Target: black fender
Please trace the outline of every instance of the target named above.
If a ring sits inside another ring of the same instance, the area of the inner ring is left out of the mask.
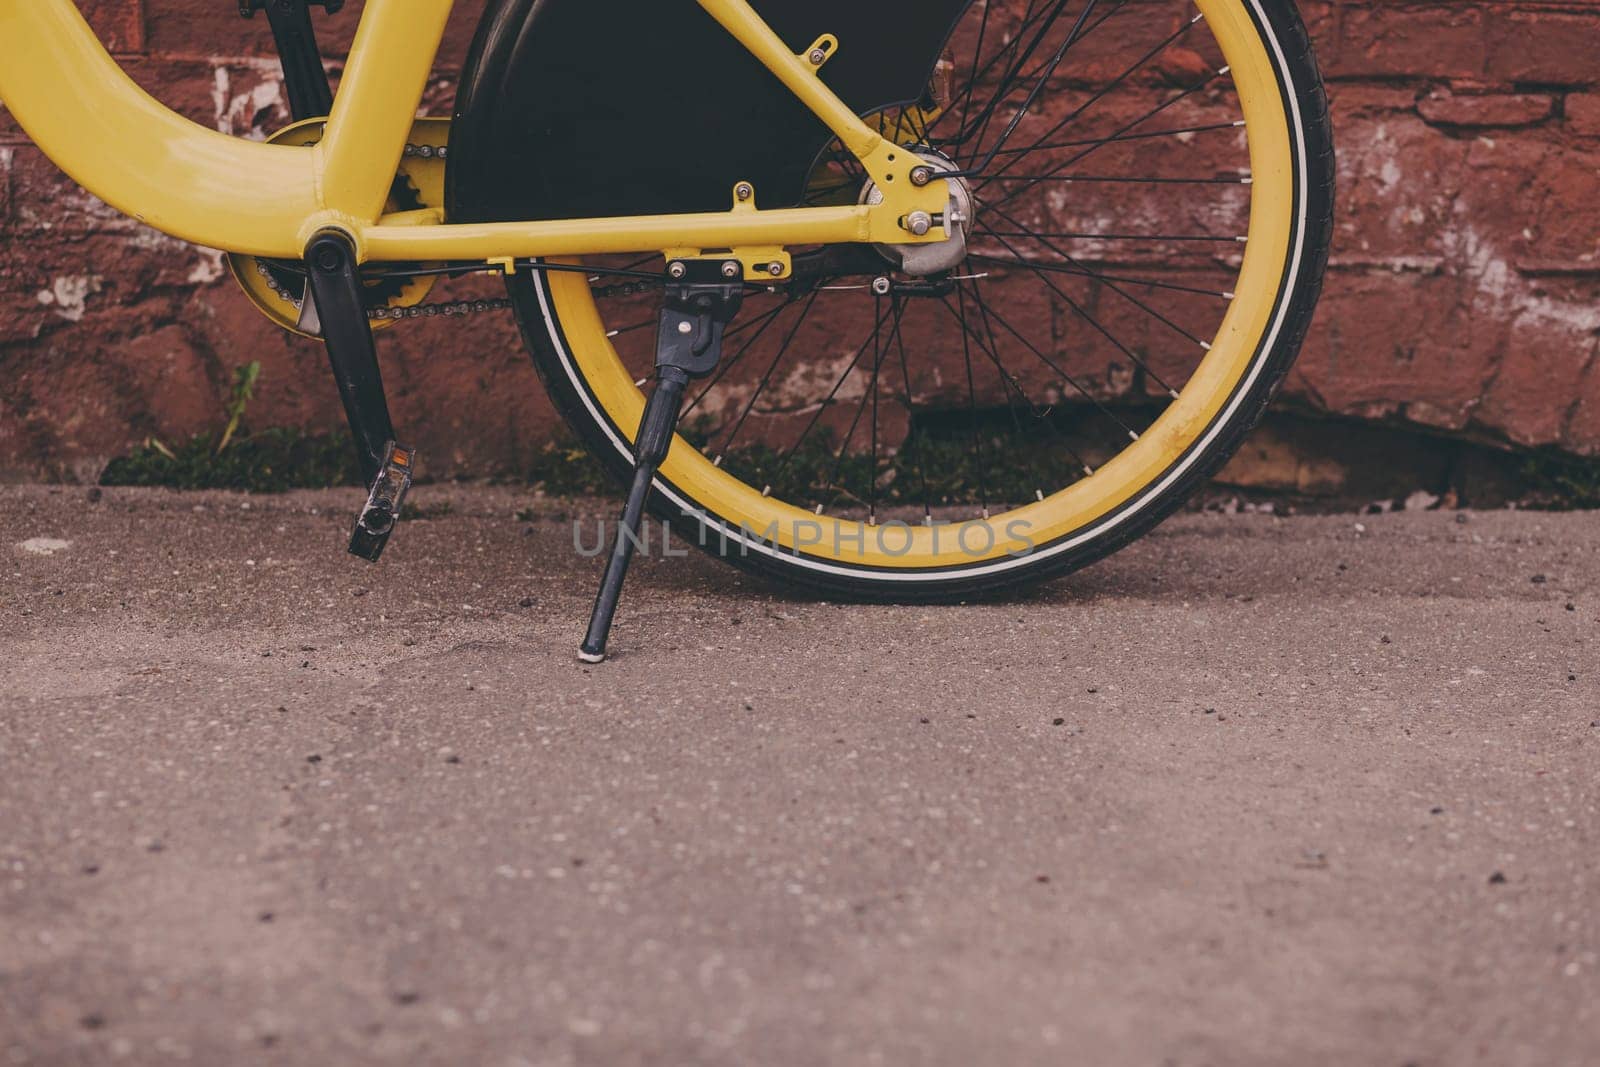
[[[761,207],[793,206],[802,200],[809,172],[832,135],[782,84],[692,0],[489,0],[463,69],[450,138],[446,187],[446,217],[451,222],[521,221],[729,210],[736,182],[753,182]],[[949,36],[972,0],[753,0],[753,7],[797,54],[828,33],[838,37],[840,47],[821,70],[821,78],[861,116],[923,98]]]

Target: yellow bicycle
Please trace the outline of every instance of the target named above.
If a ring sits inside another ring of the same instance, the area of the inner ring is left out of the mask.
[[[670,519],[689,540],[755,571],[837,595],[909,599],[967,596],[1080,568],[1149,531],[1232,455],[1293,363],[1317,302],[1331,234],[1334,172],[1326,99],[1305,28],[1291,0],[488,0],[449,119],[416,115],[453,0],[368,0],[335,94],[315,45],[311,8],[339,9],[343,0],[236,0],[244,14],[265,11],[278,43],[295,122],[264,144],[234,139],[186,121],[141,91],[108,56],[70,0],[0,0],[0,100],[61,169],[112,206],[169,235],[226,251],[246,294],[279,325],[325,342],[371,489],[351,549],[375,561],[393,531],[416,460],[390,423],[373,336],[412,317],[471,312],[473,304],[428,301],[437,284],[467,272],[500,272],[540,374],[579,437],[632,488],[583,655],[599,660],[644,511]]]

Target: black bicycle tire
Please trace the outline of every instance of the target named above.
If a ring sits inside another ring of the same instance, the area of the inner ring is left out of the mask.
[[[1306,171],[1304,186],[1295,191],[1305,202],[1300,262],[1280,331],[1255,380],[1221,432],[1181,477],[1152,494],[1135,498],[1139,514],[1052,556],[1038,552],[1012,569],[965,579],[939,571],[917,579],[883,580],[864,567],[842,574],[808,569],[788,555],[723,550],[715,532],[708,538],[697,520],[657,492],[651,495],[651,510],[687,541],[746,571],[829,597],[889,602],[949,601],[996,593],[1057,578],[1089,566],[1141,538],[1174,514],[1229,461],[1260,421],[1299,355],[1319,301],[1332,239],[1336,193],[1335,155],[1327,96],[1308,31],[1295,5],[1287,0],[1260,0],[1258,8],[1283,54],[1286,71],[1280,71],[1280,91],[1293,94],[1301,120],[1298,130]],[[605,427],[599,426],[569,375],[559,319],[540,297],[536,272],[520,272],[507,279],[508,292],[533,363],[555,406],[578,438],[622,486],[632,480],[632,457],[617,448]]]

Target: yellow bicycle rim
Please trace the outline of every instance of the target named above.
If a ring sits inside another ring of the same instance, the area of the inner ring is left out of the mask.
[[[1091,476],[1030,505],[987,518],[937,528],[899,525],[890,532],[852,520],[819,515],[772,498],[726,473],[680,437],[659,474],[679,504],[703,512],[738,539],[765,551],[783,553],[825,568],[869,569],[920,577],[944,569],[1006,564],[1102,523],[1168,477],[1220,419],[1264,359],[1291,289],[1284,279],[1295,267],[1300,159],[1285,90],[1289,78],[1275,44],[1250,15],[1256,0],[1195,0],[1229,67],[1245,122],[1252,179],[1248,237],[1233,299],[1209,350],[1178,397],[1146,432]],[[584,277],[568,273],[548,275],[549,303],[588,392],[609,422],[631,437],[643,411],[644,396],[617,354]]]

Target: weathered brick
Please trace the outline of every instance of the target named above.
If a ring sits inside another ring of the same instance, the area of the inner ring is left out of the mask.
[[[1600,83],[1595,57],[1600,48],[1600,10],[1585,4],[1586,10],[1555,10],[1545,7],[1527,11],[1506,4],[1490,5],[1484,76],[1497,82],[1584,85]]]
[[[1360,417],[1396,418],[1405,415],[1443,429],[1466,429],[1509,329],[1506,323],[1481,314],[1474,295],[1481,278],[1442,272],[1341,269],[1332,273],[1307,347],[1287,383],[1287,393],[1322,411]]]
[[[144,18],[145,0],[79,0],[78,6],[104,45],[115,54],[138,53],[145,49]]]
[[[1516,443],[1527,445],[1564,444],[1593,447],[1595,442],[1571,439],[1568,432],[1574,409],[1594,383],[1589,375],[1600,325],[1600,286],[1593,279],[1562,282],[1532,281],[1510,274],[1504,291],[1489,295],[1510,318],[1507,343],[1499,355],[1474,421]]]
[[[1544,94],[1458,94],[1446,88],[1435,91],[1417,102],[1417,110],[1428,123],[1436,125],[1472,128],[1517,127],[1534,125],[1548,119],[1554,112],[1555,98]]]
[[[226,56],[270,56],[274,54],[271,31],[263,14],[249,20],[240,19],[236,5],[225,0],[145,0],[146,49],[154,53],[197,57]],[[444,69],[456,69],[464,59],[484,5],[484,0],[458,0],[453,9],[439,56],[439,66]],[[328,60],[337,62],[346,57],[365,6],[362,0],[351,0],[337,16],[315,15],[319,45]]]
[[[1333,24],[1339,29],[1327,72],[1333,78],[1374,77],[1415,77],[1470,78],[1483,75],[1488,59],[1484,10],[1477,4],[1441,4],[1381,3],[1370,6],[1342,4]]]
[[[12,172],[17,148],[0,145],[0,234],[4,233],[9,227],[12,211]]]
[[[1306,408],[1600,452],[1600,371],[1593,308],[1600,305],[1593,220],[1600,187],[1600,78],[1592,59],[1600,42],[1600,3],[1313,0],[1303,6],[1328,72],[1340,152],[1340,214],[1327,297],[1287,395]],[[235,366],[259,359],[264,381],[250,412],[255,424],[337,429],[343,418],[319,347],[273,328],[217,272],[217,259],[131,223],[79,189],[30,146],[0,108],[0,284],[0,344],[10,377],[0,388],[0,468],[66,471],[77,458],[114,455],[149,433],[179,435],[220,422],[219,399]],[[425,446],[431,473],[513,472],[556,425],[507,315],[423,321],[385,333],[381,348],[396,418]],[[240,21],[230,0],[82,0],[93,25],[139,83],[195,122],[257,138],[288,121],[265,20]],[[1061,276],[1058,293],[1017,269],[993,272],[997,308],[1024,333],[1044,340],[1053,369],[1006,339],[1007,359],[1033,397],[1071,399],[1064,372],[1102,397],[1132,398],[1129,359],[1069,308],[1068,295],[1157,373],[1182,379],[1198,357],[1176,335],[1105,284]],[[1006,209],[1029,225],[1074,232],[1127,228],[1224,230],[1244,209],[1243,191],[1204,205],[1135,188],[1076,184]],[[857,309],[836,311],[808,350],[784,365],[745,433],[781,441],[805,425],[804,395],[836,376],[866,330]],[[1073,137],[1110,132],[1217,62],[1213,47],[1200,40],[1140,71],[1117,106],[1099,105],[1074,126]],[[1224,131],[1174,144],[1142,141],[1098,150],[1079,171],[1112,175],[1169,167],[1176,151],[1194,173],[1227,173],[1244,144]],[[1109,275],[1206,278],[1210,251],[1076,239],[1071,248]],[[913,316],[904,333],[909,351],[941,353],[912,384],[920,403],[965,404],[965,366],[935,317]],[[1018,136],[1046,128],[1086,100],[1091,86],[1122,69],[1106,56],[1064,70]],[[448,114],[458,66],[483,5],[461,0],[425,106]],[[1106,24],[1101,42],[1126,48],[1187,18],[1183,3],[1141,2],[1138,17]],[[1125,287],[1186,328],[1204,336],[1218,309],[1205,298]],[[1198,93],[1164,115],[1165,125],[1203,123],[1227,112],[1227,94]],[[318,20],[334,71],[348,48],[362,5],[353,2],[341,16]],[[760,367],[730,373],[719,416],[751,395]],[[981,354],[976,373],[980,405],[1004,405],[1006,392]],[[648,330],[620,343],[636,371],[649,366]],[[905,420],[891,402],[883,431],[891,438]],[[625,313],[646,322],[655,312],[644,298]],[[492,280],[466,282],[466,292],[495,292]],[[849,419],[846,404],[823,423]]]
[[[1600,137],[1600,93],[1572,93],[1565,98],[1564,110],[1567,127],[1573,133],[1586,137]]]

